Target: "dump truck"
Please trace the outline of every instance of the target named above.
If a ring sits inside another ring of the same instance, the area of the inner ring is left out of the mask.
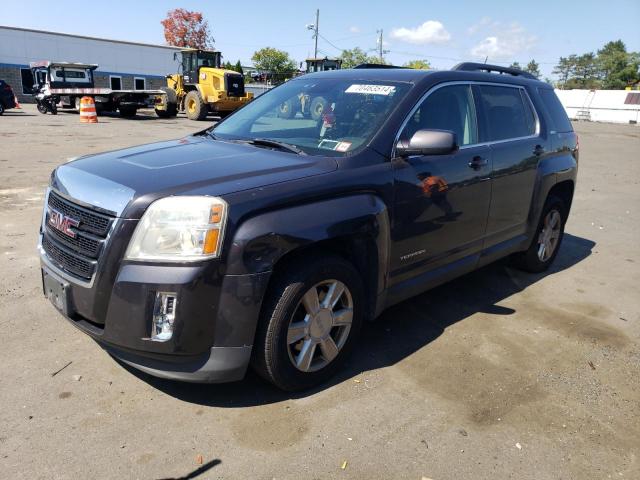
[[[284,102],[277,108],[277,115],[281,118],[287,119],[292,118],[299,112],[305,117],[309,117],[316,121],[320,119],[327,106],[327,99],[320,95],[313,97],[306,95],[300,95]],[[310,58],[306,59],[306,73],[311,73],[341,69],[342,59],[330,59],[325,57],[323,58]]]
[[[212,50],[190,49],[183,49],[181,53],[182,59],[179,73],[167,75],[167,87],[162,88],[165,94],[157,98],[155,109],[157,116],[164,118],[175,116],[179,112],[185,112],[188,118],[192,120],[204,120],[209,113],[223,117],[241,107],[253,99],[253,93],[245,92],[243,75],[237,72],[221,68],[221,52]],[[177,59],[177,51],[173,58]]]
[[[164,95],[164,90],[117,90],[106,88],[95,87],[94,78],[94,71],[98,68],[97,64],[43,61],[29,63],[34,83],[32,92],[37,102],[39,111],[44,114],[48,111],[56,113],[58,107],[80,110],[80,99],[84,96],[90,96],[94,98],[97,112],[113,112],[118,111],[122,117],[135,117],[138,108],[153,108],[158,97]]]

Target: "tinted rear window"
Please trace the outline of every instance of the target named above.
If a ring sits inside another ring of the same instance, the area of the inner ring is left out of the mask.
[[[482,85],[479,86],[481,103],[483,108],[486,125],[484,129],[484,137],[482,141],[495,141],[530,136],[535,134],[535,124],[533,114],[527,98],[526,105],[520,88]]]
[[[574,131],[564,108],[553,90],[549,89],[538,89],[539,93],[543,103],[552,120],[554,130],[558,132],[569,132]]]

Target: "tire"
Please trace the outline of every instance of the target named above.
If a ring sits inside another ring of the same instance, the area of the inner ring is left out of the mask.
[[[166,93],[167,101],[166,110],[160,110],[156,109],[155,111],[158,116],[162,118],[167,118],[171,117],[176,116],[178,112],[177,103],[177,94],[176,90],[170,87],[161,87],[161,90]]]
[[[201,121],[206,119],[208,112],[208,105],[204,101],[197,90],[192,90],[186,95],[185,100],[185,109],[187,116],[190,120],[194,120]]]
[[[5,109],[4,108],[4,104],[3,106],[2,102],[0,102],[0,115],[2,115],[3,114]]]
[[[259,375],[282,390],[293,391],[306,389],[321,383],[335,374],[351,351],[362,325],[364,294],[362,280],[354,266],[340,257],[331,255],[321,255],[314,260],[295,261],[284,265],[271,284],[265,298],[261,312],[252,355],[252,366]],[[339,292],[340,286],[344,287],[343,293],[335,297],[336,303],[334,309],[322,308],[331,285],[335,285],[335,292]],[[319,313],[310,318],[306,305],[315,304],[306,300],[314,297],[312,291],[316,292],[320,309],[314,309]],[[337,312],[342,312],[342,316],[333,316]],[[349,324],[349,308],[351,308],[351,318]],[[290,324],[297,325],[290,331]],[[337,318],[340,324],[334,325]]]
[[[155,110],[154,108],[156,115],[160,118],[170,118],[172,115],[169,114],[167,110],[160,110],[156,108]]]
[[[328,101],[323,97],[316,97],[311,100],[310,107],[310,114],[312,119],[317,121],[321,119],[322,115],[328,104]]]
[[[42,114],[46,114],[48,110],[46,106],[41,102],[38,102],[37,105],[37,110]]]
[[[80,97],[75,97],[74,102],[74,108],[76,112],[80,113],[81,103],[80,99],[82,98]]]
[[[118,109],[120,116],[124,118],[131,118],[135,117],[137,113],[137,109],[136,107],[126,106],[119,106]]]
[[[530,246],[527,250],[514,255],[513,262],[516,267],[528,272],[535,273],[539,273],[547,270],[555,259],[559,251],[564,234],[564,229],[567,217],[567,207],[561,198],[551,194],[547,199],[543,208],[542,213]],[[542,243],[545,243],[545,248],[542,248]],[[548,253],[551,247],[551,254]],[[545,242],[547,239],[549,243]]]
[[[280,118],[289,119],[294,117],[296,113],[295,105],[293,99],[289,99],[278,106],[277,111],[277,116]]]

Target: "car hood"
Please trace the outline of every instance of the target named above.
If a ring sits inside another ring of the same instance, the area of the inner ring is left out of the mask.
[[[130,218],[138,218],[149,203],[159,198],[171,195],[184,194],[197,190],[213,197],[330,172],[337,168],[337,162],[332,158],[307,156],[261,148],[250,145],[218,141],[196,135],[182,139],[144,145],[80,158],[58,167],[52,174],[51,185],[55,190],[84,204],[97,207]]]

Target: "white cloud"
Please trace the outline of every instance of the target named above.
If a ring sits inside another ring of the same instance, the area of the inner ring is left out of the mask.
[[[493,21],[490,17],[486,16],[480,19],[476,24],[474,24],[467,29],[467,33],[470,35],[475,35],[478,31],[487,29],[487,27],[491,26],[495,27],[498,26],[499,22]]]
[[[483,59],[487,57],[494,60],[502,60],[513,61],[516,56],[529,51],[537,44],[537,37],[529,33],[521,25],[516,22],[504,25],[499,22],[493,22],[489,19],[483,19],[480,23],[470,28],[478,27],[472,33],[478,32],[483,27],[485,27],[485,37],[470,49],[470,54],[475,57]]]
[[[360,33],[361,30],[360,29],[358,26],[351,26],[349,29],[350,32],[353,33]]]
[[[429,20],[414,28],[408,28],[404,27],[393,29],[390,37],[413,44],[425,45],[423,44],[443,44],[449,42],[451,38],[450,34],[445,28],[443,24],[439,21]]]

